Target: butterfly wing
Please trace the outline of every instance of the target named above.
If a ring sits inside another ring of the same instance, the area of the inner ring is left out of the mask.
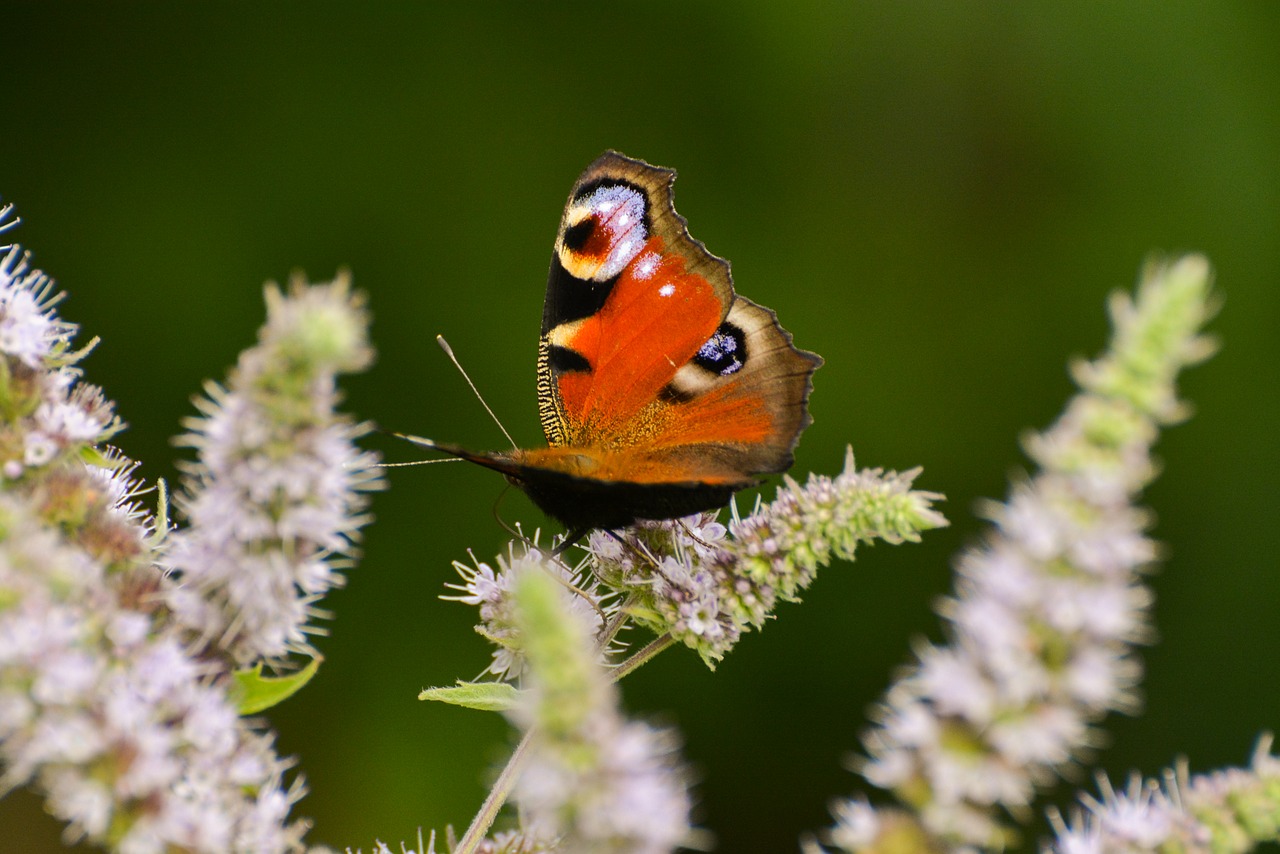
[[[801,431],[811,422],[805,405],[820,357],[796,349],[771,310],[735,295],[727,262],[713,255],[688,234],[686,222],[673,208],[671,187],[676,173],[608,151],[589,166],[572,189],[561,223],[550,270],[539,353],[538,386],[541,422],[551,450],[524,452],[527,465],[563,466],[556,448],[596,449],[591,460],[606,472],[622,471],[624,479],[676,483],[719,482],[731,473],[741,489],[757,474],[786,470]]]
[[[772,311],[735,294],[727,264],[689,236],[685,220],[674,210],[671,187],[676,173],[608,151],[587,168],[570,193],[558,233],[548,281],[538,359],[538,409],[549,448],[484,453],[413,437],[413,441],[504,473],[550,515],[567,524],[572,538],[591,528],[620,528],[641,519],[668,519],[723,506],[735,491],[754,484],[758,475],[787,470],[800,433],[810,422],[806,402],[820,357],[796,348]]]

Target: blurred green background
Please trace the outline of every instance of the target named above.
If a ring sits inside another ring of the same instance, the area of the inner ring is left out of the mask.
[[[222,376],[261,321],[261,283],[300,269],[320,280],[346,265],[371,301],[379,363],[346,383],[349,410],[384,427],[498,448],[501,437],[431,340],[444,332],[499,415],[523,444],[541,443],[534,406],[534,355],[547,263],[564,197],[581,168],[607,147],[680,170],[675,197],[695,236],[731,261],[739,291],[775,309],[800,345],[824,355],[795,472],[837,472],[848,442],[864,465],[924,468],[921,487],[945,492],[952,526],[918,545],[865,550],[856,564],[825,569],[801,606],[784,606],[763,633],[748,636],[714,674],[685,651],[671,651],[624,683],[628,710],[680,727],[698,782],[699,818],[727,852],[793,851],[798,834],[827,824],[826,802],[863,786],[840,766],[914,637],[938,635],[931,604],[948,589],[950,556],[982,535],[975,502],[1005,495],[1007,476],[1023,470],[1019,433],[1051,422],[1072,388],[1064,364],[1103,345],[1105,295],[1130,284],[1150,251],[1204,250],[1216,265],[1225,308],[1213,326],[1225,349],[1182,386],[1198,413],[1160,444],[1165,472],[1148,494],[1169,559],[1154,579],[1159,643],[1146,651],[1145,712],[1109,721],[1098,765],[1113,775],[1155,772],[1184,752],[1196,770],[1244,761],[1258,732],[1280,725],[1276,491],[1280,299],[1280,5],[1271,2],[1021,3],[456,4],[360,3],[49,4],[5,3],[0,191],[25,220],[14,234],[70,294],[62,313],[104,341],[86,365],[133,427],[119,441],[148,478],[175,477],[171,439],[205,378]],[[506,541],[491,512],[501,479],[469,466],[393,470],[347,588],[332,595],[326,664],[310,688],[269,715],[313,790],[297,811],[316,820],[311,841],[354,846],[414,837],[417,827],[466,826],[511,738],[500,717],[417,702],[418,689],[476,675],[489,656],[466,607],[436,599],[468,548],[490,559]],[[59,827],[21,793],[0,802],[5,844],[26,852],[57,848]],[[541,523],[523,497],[507,497],[504,518]],[[373,437],[389,460],[415,459],[415,449]]]

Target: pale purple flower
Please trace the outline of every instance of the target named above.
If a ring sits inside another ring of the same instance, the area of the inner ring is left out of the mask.
[[[836,822],[830,832],[832,841],[836,846],[848,850],[858,850],[871,846],[881,831],[881,816],[863,799],[845,799],[833,806],[833,812]]]
[[[237,663],[281,658],[291,651],[308,651],[316,600],[341,581],[340,562],[352,552],[359,528],[365,521],[366,491],[381,487],[375,457],[354,445],[365,429],[335,414],[337,372],[361,369],[372,358],[364,337],[364,310],[342,278],[331,284],[306,288],[296,281],[287,296],[272,288],[267,291],[269,315],[258,345],[243,353],[225,388],[210,384],[207,397],[197,402],[202,415],[189,421],[184,441],[199,452],[179,501],[190,525],[170,536],[164,558],[179,580],[168,601],[174,611],[203,641],[216,646]]]
[[[1268,735],[1260,738],[1249,767],[1227,769],[1191,776],[1184,761],[1165,773],[1159,782],[1132,777],[1123,791],[1116,791],[1105,778],[1100,778],[1101,798],[1081,795],[1081,805],[1069,822],[1056,813],[1050,814],[1056,837],[1044,850],[1049,854],[1153,854],[1160,851],[1211,852],[1224,850],[1245,851],[1274,842],[1276,826],[1280,826],[1280,760],[1271,754],[1272,738]]]
[[[780,601],[796,601],[821,567],[836,559],[852,560],[858,544],[878,540],[893,542],[918,539],[921,531],[947,524],[931,504],[942,496],[910,488],[919,470],[902,473],[856,469],[851,450],[847,451],[844,471],[834,478],[812,474],[803,486],[788,478],[773,502],[759,505],[747,518],[734,517],[728,527],[718,522],[715,513],[704,513],[670,521],[641,523],[619,535],[595,531],[585,547],[593,559],[593,570],[608,584],[636,599],[635,620],[659,634],[665,633],[697,651],[710,667],[723,657],[745,632],[762,627]]]
[[[584,563],[571,567],[559,560],[551,560],[526,545],[513,543],[508,545],[508,553],[497,557],[497,568],[470,555],[471,564],[455,561],[453,565],[461,578],[462,584],[445,584],[459,594],[441,596],[442,599],[478,606],[477,631],[495,645],[491,662],[484,672],[504,681],[517,681],[527,669],[522,634],[517,624],[515,609],[511,596],[513,582],[529,568],[552,573],[573,593],[569,606],[577,616],[589,626],[593,636],[600,633],[608,619],[617,612],[618,602],[615,592],[601,587],[597,579],[586,571]],[[537,533],[532,540],[536,548]]]
[[[1078,817],[1074,827],[1068,827],[1058,818],[1055,822],[1058,827],[1057,851],[1084,852],[1095,851],[1105,854],[1113,852],[1155,852],[1176,841],[1180,843],[1193,842],[1198,834],[1178,805],[1157,785],[1134,777],[1125,791],[1117,792],[1103,779],[1103,800],[1084,797],[1087,818]],[[1192,844],[1189,849],[1194,850],[1203,846]]]
[[[80,371],[72,366],[90,349],[75,354],[68,349],[77,326],[59,319],[53,309],[63,296],[44,272],[30,267],[30,255],[16,245],[0,247],[0,341],[0,354],[9,361],[9,394],[19,396],[9,404],[15,411],[34,410],[34,416],[22,418],[15,437],[20,440],[21,454],[12,455],[19,448],[11,440],[8,459],[0,459],[0,468],[8,479],[16,480],[29,468],[42,468],[88,444],[104,441],[123,428],[110,403],[95,386],[79,383]],[[0,223],[0,232],[9,229],[17,220]],[[7,205],[0,213],[2,219],[10,209]]]
[[[512,579],[510,586],[517,629],[522,633],[529,663],[528,688],[523,703],[508,715],[521,727],[532,727],[529,760],[515,787],[515,799],[522,811],[522,834],[564,854],[666,854],[688,840],[690,800],[671,734],[622,717],[617,707],[617,694],[605,668],[591,624],[571,605],[572,595],[536,566],[526,564]]]
[[[1013,487],[1006,503],[986,508],[994,526],[986,542],[959,557],[955,593],[941,605],[949,643],[923,647],[913,668],[889,690],[875,726],[863,740],[868,756],[859,769],[869,782],[899,794],[904,809],[874,808],[880,823],[869,820],[863,799],[836,805],[837,824],[828,837],[846,851],[877,850],[881,827],[909,828],[926,846],[1000,848],[1011,840],[1003,818],[1030,804],[1037,791],[1098,741],[1092,726],[1104,712],[1133,710],[1139,666],[1131,647],[1152,635],[1146,616],[1152,598],[1141,577],[1158,552],[1145,533],[1150,517],[1133,502],[1156,471],[1149,453],[1161,425],[1184,414],[1173,387],[1178,370],[1212,352],[1198,330],[1208,316],[1209,269],[1204,259],[1193,256],[1149,270],[1134,303],[1118,298],[1111,303],[1115,329],[1110,350],[1100,359],[1074,370],[1083,390],[1053,427],[1025,443],[1043,470]],[[1153,850],[1169,833],[1167,799],[1150,789],[1132,789],[1093,810],[1093,820],[1064,835],[1064,851]],[[849,833],[847,816],[853,815],[862,833]]]
[[[39,370],[45,367],[45,360],[65,348],[75,331],[75,326],[60,320],[53,310],[63,295],[55,289],[54,282],[40,270],[29,267],[30,253],[24,252],[18,245],[0,246],[0,305],[0,352],[15,359],[30,369]],[[17,223],[16,219],[0,223],[0,234]],[[12,205],[6,205],[0,212],[0,221],[8,215]]]

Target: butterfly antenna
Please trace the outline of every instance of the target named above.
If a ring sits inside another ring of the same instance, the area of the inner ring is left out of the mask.
[[[590,532],[591,528],[576,528],[570,530],[565,533],[564,538],[550,553],[551,557],[558,557],[564,553],[570,547],[578,543]]]
[[[476,386],[460,363],[450,346],[442,335],[437,335],[435,340],[467,382],[473,392],[514,449],[517,445],[478,390]]]
[[[446,458],[390,463],[382,462],[375,465],[376,468],[405,467],[441,463],[462,462],[462,458],[448,457]]]

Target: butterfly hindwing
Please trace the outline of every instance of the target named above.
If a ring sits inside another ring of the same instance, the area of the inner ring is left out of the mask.
[[[539,363],[539,404],[544,432],[551,445],[626,444],[657,425],[643,415],[677,371],[707,341],[727,312],[733,296],[727,265],[689,237],[684,221],[671,206],[671,185],[676,174],[609,151],[591,164],[577,181],[567,201],[554,248],[545,301]]]

